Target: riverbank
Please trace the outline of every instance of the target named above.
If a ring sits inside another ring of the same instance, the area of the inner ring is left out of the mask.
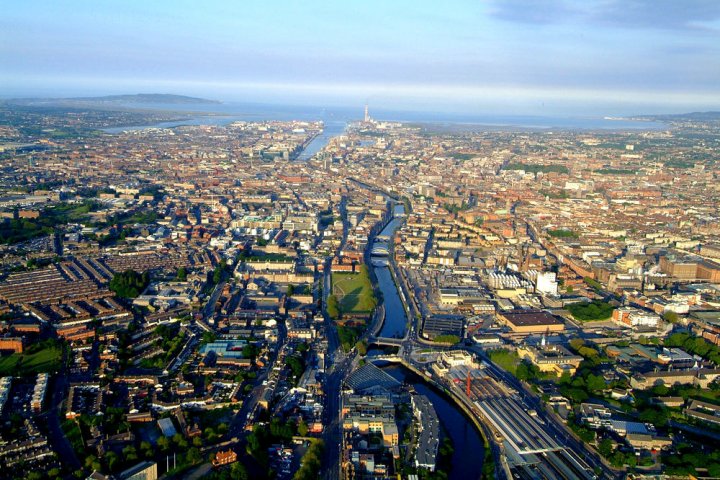
[[[496,478],[492,452],[492,446],[489,442],[482,425],[452,393],[423,374],[411,365],[401,360],[401,363],[383,367],[385,371],[398,380],[406,383],[410,383],[417,392],[427,396],[433,405],[443,426],[448,433],[455,447],[452,460],[453,469],[448,474],[448,480],[462,480],[486,478]]]

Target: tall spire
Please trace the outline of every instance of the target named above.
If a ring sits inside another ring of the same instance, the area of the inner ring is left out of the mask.
[[[365,103],[364,116],[364,122],[368,123],[370,120],[369,111],[367,102]]]

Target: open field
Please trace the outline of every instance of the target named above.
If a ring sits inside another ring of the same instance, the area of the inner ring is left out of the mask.
[[[344,313],[371,313],[377,304],[368,273],[366,269],[361,269],[360,273],[332,273],[332,293],[337,296],[340,306],[340,310]]]
[[[13,354],[0,358],[0,376],[5,376],[12,375],[16,376],[23,375],[31,375],[43,372],[51,372],[59,368],[62,358],[62,349],[58,346],[51,346],[32,353]]]

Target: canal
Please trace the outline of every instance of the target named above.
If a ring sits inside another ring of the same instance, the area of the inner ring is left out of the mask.
[[[383,370],[399,381],[411,385],[417,393],[427,396],[435,409],[443,429],[452,441],[454,450],[451,462],[452,467],[448,474],[448,480],[470,480],[479,479],[481,475],[484,456],[484,444],[480,434],[458,408],[443,394],[432,388],[414,373],[399,365],[383,366]]]

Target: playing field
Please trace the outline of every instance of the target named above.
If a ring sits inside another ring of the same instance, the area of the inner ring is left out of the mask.
[[[360,273],[332,273],[332,293],[336,295],[338,299],[341,311],[344,313],[371,313],[377,304],[368,273],[364,268]]]
[[[11,354],[0,359],[0,376],[15,375],[31,375],[43,372],[50,372],[59,368],[62,357],[62,350],[58,347],[48,347],[34,353],[26,354]]]

